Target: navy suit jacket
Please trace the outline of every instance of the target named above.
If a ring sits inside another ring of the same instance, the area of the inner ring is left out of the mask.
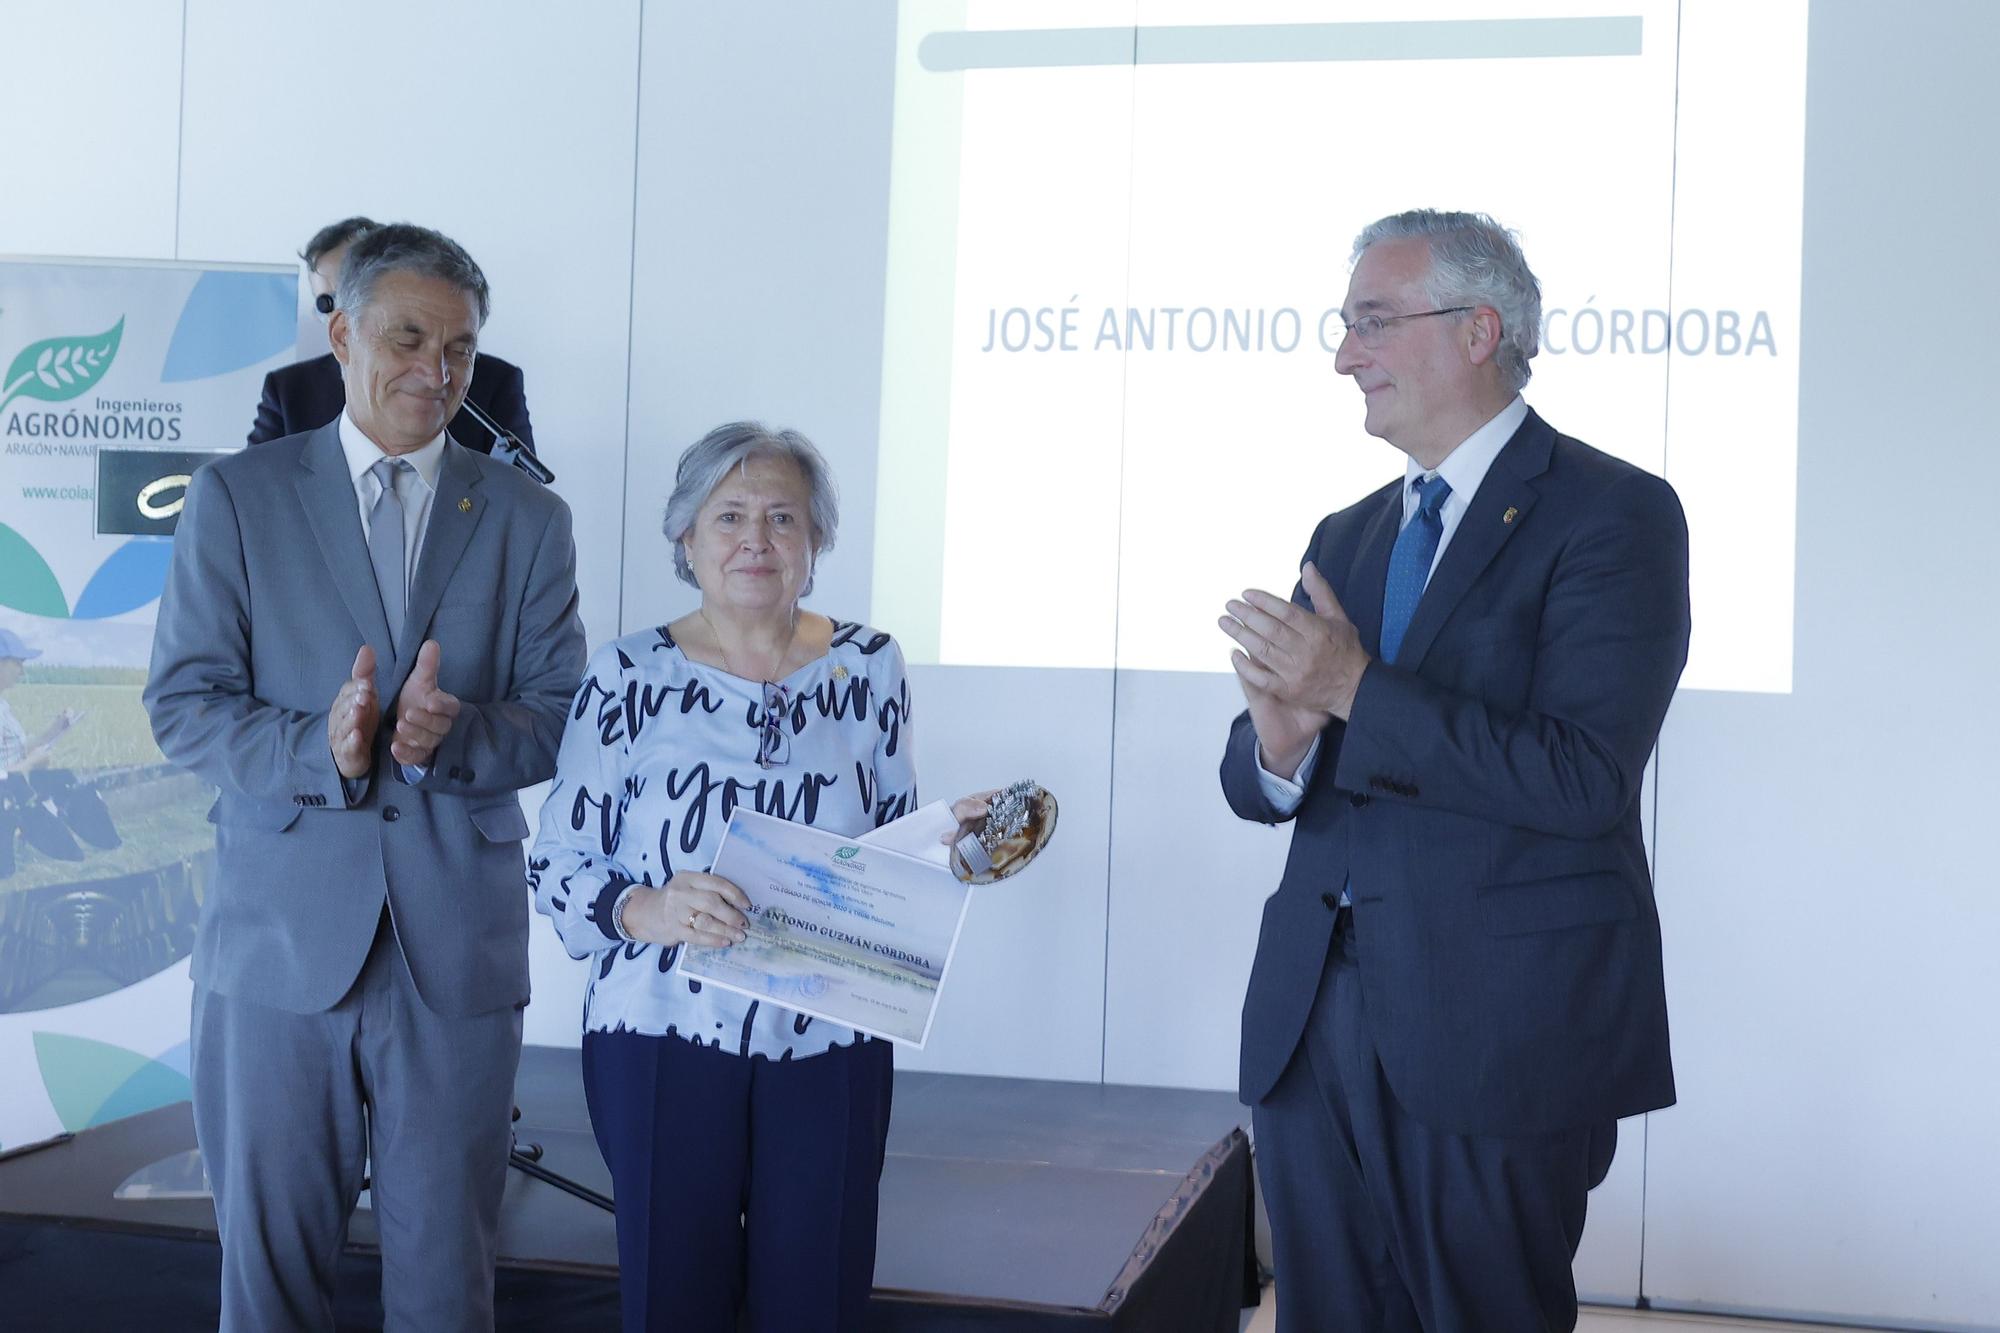
[[[345,404],[344,385],[337,360],[331,352],[268,373],[264,382],[260,404],[247,443],[254,445],[317,429],[340,416]],[[508,362],[482,352],[477,354],[467,398],[534,449],[521,369]],[[468,448],[490,455],[493,435],[461,407],[446,429],[453,439]]]
[[[1375,660],[1365,671],[1349,719],[1325,728],[1280,885],[1267,902],[1243,1015],[1239,1094],[1253,1104],[1271,1091],[1300,1043],[1325,963],[1339,892],[1350,883],[1366,1014],[1390,1087],[1405,1109],[1436,1130],[1493,1135],[1544,1133],[1639,1113],[1674,1101],[1658,920],[1640,822],[1641,779],[1686,659],[1689,628],[1686,522],[1667,482],[1555,431],[1532,412],[1496,458],[1427,585],[1394,665]],[[1400,480],[1319,524],[1306,555],[1330,582],[1370,654],[1378,653],[1388,559],[1402,517]],[[1236,718],[1220,770],[1226,799],[1243,819],[1282,821],[1258,785],[1254,733],[1247,710]]]

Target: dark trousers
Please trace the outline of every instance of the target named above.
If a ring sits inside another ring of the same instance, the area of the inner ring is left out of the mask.
[[[384,1327],[389,1330],[492,1330],[496,1242],[510,1136],[510,1115],[523,1020],[515,1007],[462,1019],[436,1015],[418,997],[385,913],[365,965],[348,994],[330,1010],[300,1015],[196,986],[193,997],[192,1062],[195,1126],[214,1199],[222,1251],[221,1329],[254,1333],[334,1329],[334,1276],[367,1161],[372,1163],[371,1200],[381,1244]]]
[[[890,1044],[873,1040],[804,1058],[777,1062],[722,1051],[678,1038],[590,1031],[583,1041],[583,1074],[594,1131],[614,1180],[623,1328],[629,1333],[734,1333],[741,1310],[752,1333],[809,1333],[864,1329],[873,1282],[879,1185],[890,1115],[893,1070]]]
[[[1260,1176],[1270,1217],[1280,1333],[1521,1333],[1572,1330],[1578,1314],[1571,1265],[1583,1231],[1587,1192],[1604,1178],[1615,1150],[1616,1122],[1539,1136],[1504,1138],[1442,1133],[1417,1122],[1397,1103],[1379,1060],[1364,1004],[1350,916],[1344,911],[1303,1039],[1281,1081],[1253,1111]]]

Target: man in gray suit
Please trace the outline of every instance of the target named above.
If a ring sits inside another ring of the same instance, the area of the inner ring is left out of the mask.
[[[444,430],[464,397],[489,299],[484,275],[461,247],[429,229],[394,224],[358,240],[344,266],[329,334],[345,380],[346,410],[336,422],[215,462],[195,472],[176,537],[145,698],[162,752],[217,785],[217,855],[192,961],[194,1117],[221,1228],[223,1329],[331,1329],[334,1268],[369,1159],[388,1328],[491,1329],[495,1242],[528,977],[520,789],[551,776],[565,711],[584,663],[569,512],[562,501],[512,468],[454,444]]]

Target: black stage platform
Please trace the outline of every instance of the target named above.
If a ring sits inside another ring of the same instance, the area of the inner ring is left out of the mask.
[[[1241,1305],[1256,1300],[1250,1233],[1250,1161],[1240,1108],[1228,1094],[900,1072],[883,1186],[873,1326],[891,1333],[1064,1329],[1236,1333]],[[194,1146],[189,1107],[180,1103],[0,1159],[0,1327],[15,1333],[64,1330],[215,1328],[218,1265],[211,1206],[203,1199],[113,1200],[112,1193],[133,1171]],[[519,1172],[511,1172],[502,1217],[498,1324],[502,1329],[615,1329],[618,1325],[612,1216]],[[584,1111],[575,1050],[528,1048],[519,1081],[520,1141],[544,1147],[543,1165],[597,1191],[611,1188]],[[338,1310],[341,1329],[380,1328],[379,1277],[372,1217],[363,1209],[354,1221]]]

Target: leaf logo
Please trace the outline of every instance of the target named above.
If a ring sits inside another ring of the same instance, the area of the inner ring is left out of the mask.
[[[79,397],[98,381],[114,361],[122,337],[123,316],[113,328],[95,337],[62,336],[32,343],[16,356],[0,382],[0,410],[20,396],[54,403]]]
[[[844,861],[850,861],[857,855],[860,849],[858,846],[846,846],[838,849],[834,854],[837,859]]]

